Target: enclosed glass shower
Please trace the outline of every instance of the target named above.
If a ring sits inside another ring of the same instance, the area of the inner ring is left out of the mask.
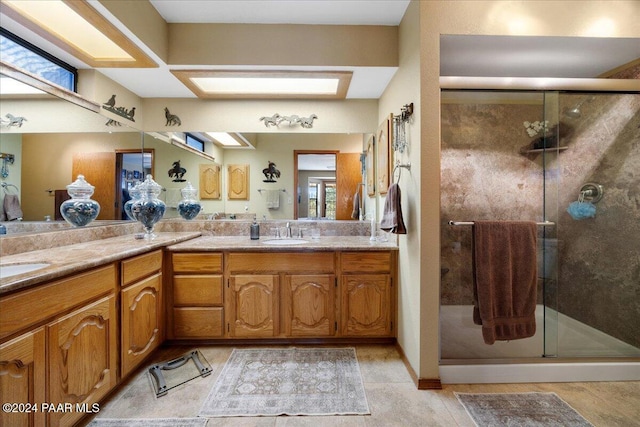
[[[441,364],[507,359],[640,357],[640,93],[505,91],[443,91],[441,115],[441,256],[440,341]],[[472,223],[476,220],[525,220],[538,222],[538,289],[535,336],[529,338],[484,344],[480,326],[473,323]]]

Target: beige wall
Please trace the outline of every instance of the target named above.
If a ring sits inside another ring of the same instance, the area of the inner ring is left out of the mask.
[[[419,145],[420,173],[412,171],[413,179],[420,179],[420,244],[419,257],[412,258],[411,263],[421,264],[419,275],[411,279],[420,281],[420,323],[411,327],[420,327],[420,356],[418,374],[421,378],[439,378],[437,349],[438,345],[439,265],[439,252],[440,202],[439,198],[440,176],[440,122],[439,39],[441,34],[518,35],[563,36],[593,36],[593,28],[600,22],[613,22],[613,37],[640,37],[640,3],[633,1],[598,1],[580,2],[580,7],[576,7],[576,2],[554,1],[419,1],[420,15],[420,141]]]
[[[422,358],[427,354],[437,358],[437,346],[429,352],[423,352],[421,335],[420,318],[429,314],[421,312],[420,299],[422,289],[420,280],[421,274],[421,232],[420,179],[421,175],[420,152],[421,107],[420,96],[420,75],[419,2],[415,1],[409,5],[399,29],[399,69],[379,101],[378,118],[380,123],[391,113],[398,115],[402,106],[409,103],[414,103],[414,114],[406,128],[410,148],[403,154],[396,153],[395,160],[405,163],[411,163],[411,171],[403,170],[399,184],[401,190],[403,215],[408,235],[400,235],[398,241],[400,250],[399,265],[398,304],[398,341],[414,371],[418,374]],[[382,212],[385,197],[377,197],[378,212]],[[436,333],[438,329],[431,326],[432,333]],[[430,325],[437,325],[437,316],[435,322]]]

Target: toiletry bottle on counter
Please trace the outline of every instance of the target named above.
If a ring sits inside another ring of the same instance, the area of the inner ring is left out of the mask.
[[[251,240],[258,240],[260,236],[259,225],[257,222],[255,217],[254,216],[253,222],[250,227],[250,236]]]

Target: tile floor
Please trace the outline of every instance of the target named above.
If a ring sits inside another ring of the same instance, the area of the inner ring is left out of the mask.
[[[486,393],[528,392],[532,391],[555,392],[596,427],[627,427],[640,426],[640,382],[545,383],[513,384],[444,385],[442,390],[417,390],[395,346],[373,345],[355,345],[371,414],[366,416],[292,417],[241,417],[209,419],[207,426],[314,426],[382,426],[386,427],[437,426],[475,426],[454,395],[454,391]],[[101,404],[100,412],[95,416],[102,418],[141,418],[196,417],[202,403],[209,392],[232,350],[232,346],[197,346],[212,367],[213,373],[207,377],[196,379],[172,390],[165,396],[156,398],[146,370],[152,363],[169,360],[188,352],[193,347],[171,347],[160,349],[133,377]]]

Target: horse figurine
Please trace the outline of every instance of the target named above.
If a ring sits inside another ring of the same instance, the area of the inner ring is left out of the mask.
[[[310,117],[306,118],[305,117],[301,118],[300,119],[300,125],[305,128],[312,128],[313,126],[313,121],[318,118],[316,114],[312,114]]]
[[[277,113],[274,114],[274,115],[270,117],[264,116],[259,119],[260,121],[264,121],[265,127],[274,126],[278,126],[282,120],[283,119],[281,115]]]
[[[173,114],[171,114],[169,110],[166,106],[164,109],[165,113],[166,122],[165,126],[181,126],[181,120],[177,115]]]
[[[25,117],[19,116],[13,116],[12,114],[8,113],[7,113],[5,117],[9,120],[8,121],[3,123],[6,127],[10,127],[14,126],[21,127],[24,121],[28,121]]]
[[[283,121],[285,121],[289,122],[289,126],[294,126],[298,124],[300,124],[301,119],[300,118],[298,115],[293,115],[291,116],[285,116],[283,117]]]
[[[180,162],[179,160],[175,162],[173,162],[173,167],[168,172],[169,178],[173,178],[172,182],[183,182],[186,180],[182,178],[186,172],[186,169],[185,169],[180,166]]]
[[[276,182],[274,178],[280,178],[280,171],[276,168],[276,164],[270,161],[268,161],[268,167],[266,168],[262,171],[266,179],[262,181],[265,182]]]

